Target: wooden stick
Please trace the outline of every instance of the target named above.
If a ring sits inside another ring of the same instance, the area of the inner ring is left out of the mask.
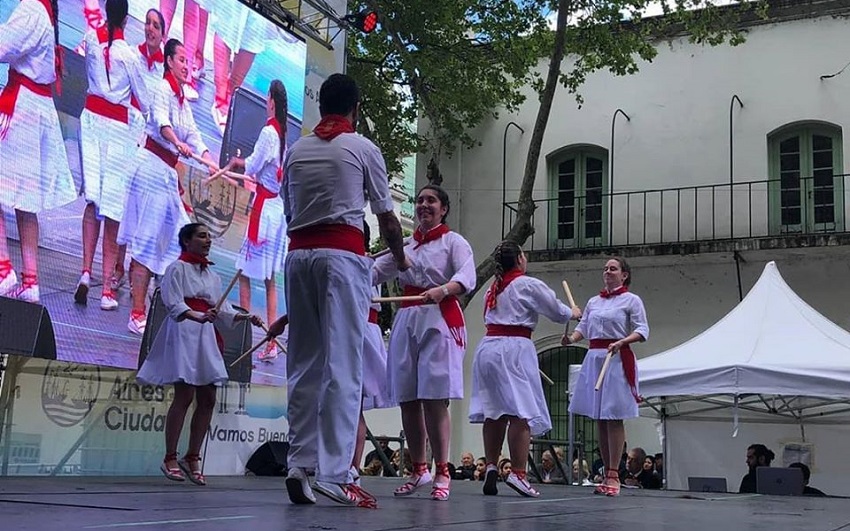
[[[233,362],[230,365],[230,367],[233,367],[243,359],[248,356],[249,356],[254,352],[264,345],[270,338],[266,337],[252,347]]]
[[[241,274],[243,269],[238,269],[235,274],[228,286],[221,296],[215,307],[214,307],[216,311],[219,311]]]
[[[555,383],[553,380],[540,369],[539,368],[539,372],[542,378],[550,385],[554,385]]]
[[[205,178],[205,183],[209,184],[213,181],[229,172],[229,168],[225,166],[206,179]]]
[[[372,299],[372,303],[382,303],[386,302],[390,303],[395,302],[421,302],[425,298],[421,295],[417,295],[415,296],[406,296],[384,297],[376,297]]]
[[[572,308],[573,308],[577,307],[568,284],[566,280],[562,280],[562,286],[565,292],[568,301],[571,307]]]
[[[614,352],[609,351],[607,354],[602,367],[595,386],[595,390],[598,391],[600,390],[602,385],[608,368]]]
[[[277,337],[275,337],[271,339],[278,347],[282,352],[287,353],[289,353],[288,352],[285,346],[279,341]],[[269,331],[268,326],[264,323],[263,323],[261,327],[267,334]]]
[[[191,156],[192,159],[216,171],[216,172],[221,171],[221,168],[217,167],[219,166],[213,162],[207,160],[193,153]],[[241,174],[237,174],[229,171],[227,171],[223,174],[231,178],[245,178]]]

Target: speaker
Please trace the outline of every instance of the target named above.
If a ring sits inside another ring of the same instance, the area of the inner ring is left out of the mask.
[[[258,476],[284,476],[288,474],[287,461],[287,457],[289,446],[287,442],[275,441],[269,441],[260,446],[254,453],[248,461],[246,465],[247,470]]]
[[[252,338],[250,321],[245,320],[237,323],[235,327],[231,328],[223,326],[217,328],[224,339],[224,349],[223,358],[228,374],[228,379],[233,382],[244,383],[251,383],[253,365],[251,358],[247,357],[234,367],[230,367],[231,363],[252,346]],[[160,289],[156,288],[148,313],[146,328],[141,343],[138,362],[138,369],[142,366],[157,334],[167,316],[167,312],[161,297]],[[246,312],[244,310],[234,306],[237,311]]]
[[[9,298],[0,297],[0,353],[5,354],[43,358],[51,360],[57,360],[55,337],[51,319],[47,310],[44,306]]]

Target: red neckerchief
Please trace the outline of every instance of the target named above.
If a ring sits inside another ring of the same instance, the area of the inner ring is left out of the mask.
[[[339,135],[345,133],[355,133],[354,125],[344,116],[331,114],[323,117],[317,126],[313,129],[313,133],[322,140],[331,141]]]
[[[149,71],[153,69],[155,63],[164,63],[164,57],[162,51],[159,49],[151,55],[148,48],[147,43],[143,43],[138,46],[138,48],[145,59],[147,64],[147,67]]]
[[[275,118],[269,118],[265,125],[268,126],[272,126],[275,130],[279,139],[283,142],[284,140],[282,137],[282,128],[280,122]],[[282,159],[276,173],[277,182],[281,184],[283,176],[282,164]]]
[[[420,246],[439,239],[444,235],[450,232],[450,228],[446,224],[442,223],[424,233],[421,232],[418,227],[414,232],[413,236],[417,244],[413,249],[418,249]]]
[[[485,309],[487,310],[495,308],[497,296],[514,280],[523,275],[523,272],[518,268],[514,268],[504,274],[501,278],[497,278],[492,284],[486,294],[485,301]]]
[[[177,96],[180,107],[184,106],[183,105],[184,100],[184,96],[181,85],[176,79],[170,69],[164,73],[163,78],[168,82],[174,94]]]
[[[111,69],[109,37],[108,25],[102,25],[96,31],[99,44],[107,44],[107,47],[105,48],[103,53],[105,61],[105,64],[107,75]],[[122,28],[115,28],[113,31],[113,42],[117,40],[124,40],[124,33]]]
[[[202,272],[206,270],[208,266],[215,264],[209,260],[205,256],[187,251],[182,251],[178,259],[181,261],[192,264],[199,264]]]
[[[613,291],[609,292],[605,289],[601,290],[599,296],[605,299],[609,298],[628,292],[628,286],[623,285]]]
[[[55,47],[55,57],[54,64],[56,75],[56,89],[57,95],[61,95],[62,90],[61,83],[61,76],[64,69],[64,50],[61,46],[57,45]],[[47,13],[52,27],[55,27],[57,22],[50,0],[37,0],[43,6]]]

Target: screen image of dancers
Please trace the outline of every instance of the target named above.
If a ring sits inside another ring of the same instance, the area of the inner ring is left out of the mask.
[[[399,272],[392,260],[381,256],[374,265],[376,284],[398,277],[406,295],[423,295],[420,302],[403,302],[395,318],[389,342],[388,377],[392,400],[400,403],[403,428],[407,437],[414,467],[413,474],[406,483],[394,491],[395,496],[407,496],[433,481],[431,498],[440,501],[448,500],[451,480],[448,463],[451,428],[448,406],[448,400],[463,398],[463,360],[466,344],[466,332],[463,314],[457,296],[474,288],[476,280],[474,259],[470,245],[461,235],[450,230],[445,221],[450,209],[449,197],[443,189],[434,185],[427,185],[418,192],[415,206],[418,225],[414,232],[415,243],[404,248],[413,265],[406,272]],[[436,476],[432,478],[426,462],[426,437],[430,442],[436,465]]]
[[[572,309],[558,300],[553,290],[540,280],[526,275],[527,258],[516,242],[502,241],[494,251],[496,270],[495,279],[485,294],[484,320],[487,330],[486,335],[479,343],[474,356],[469,417],[470,423],[483,423],[483,438],[487,463],[483,491],[485,495],[496,495],[499,472],[496,465],[500,455],[506,432],[512,465],[511,473],[505,479],[505,484],[521,495],[527,497],[538,497],[539,493],[527,482],[526,473],[531,436],[539,437],[550,431],[552,425],[539,373],[537,352],[530,338],[541,314],[556,323],[568,323],[570,319],[579,319],[582,315],[578,308]]]
[[[62,69],[59,50],[58,8],[57,0],[23,0],[17,4],[8,20],[0,26],[0,62],[9,65],[9,79],[0,96],[0,225],[0,295],[34,303],[40,302],[38,275],[39,213],[74,202],[76,193],[52,95],[52,87]],[[4,212],[7,208],[14,210],[21,244],[22,270],[20,282],[11,260]]]
[[[179,192],[179,178],[176,168],[179,155],[188,156],[199,152],[205,160],[214,161],[204,144],[188,103],[183,99],[182,86],[188,73],[184,46],[174,38],[165,44],[165,75],[152,93],[151,111],[146,131],[147,135],[144,148],[138,150],[135,171],[130,178],[126,203],[117,238],[119,244],[126,245],[131,257],[130,267],[132,308],[127,328],[134,334],[143,335],[146,325],[146,297],[152,274],[163,275],[168,264],[176,260],[180,252],[177,237],[178,230],[190,221]],[[211,165],[210,174],[215,173]]]
[[[165,21],[162,13],[152,8],[145,13],[144,34],[146,40],[134,49],[141,71],[145,89],[142,94],[137,95],[132,101],[131,116],[131,135],[140,145],[144,145],[145,129],[152,102],[152,95],[157,89],[163,78],[164,72],[164,57],[162,49],[165,27]],[[123,256],[119,256],[118,267],[123,268],[124,262]],[[142,108],[147,110],[143,113]]]
[[[285,286],[289,323],[287,366],[289,441],[287,489],[292,504],[315,504],[314,490],[340,504],[375,507],[375,498],[355,484],[351,472],[362,395],[363,355],[366,318],[371,298],[370,279],[371,260],[366,257],[363,231],[364,209],[368,203],[392,252],[392,258],[401,270],[410,267],[403,250],[401,226],[394,213],[384,159],[379,149],[368,139],[355,133],[360,101],[359,90],[352,77],[334,73],[322,84],[319,94],[321,120],[312,133],[294,142],[286,154],[283,197],[290,241],[285,264]],[[315,481],[311,489],[305,469],[315,469]]]
[[[263,326],[262,319],[254,315],[238,312],[225,302],[218,311],[215,306],[221,295],[221,278],[210,269],[208,257],[212,241],[209,230],[204,224],[190,223],[180,229],[177,237],[181,251],[178,259],[167,267],[162,284],[162,299],[168,315],[153,342],[149,353],[137,374],[138,382],[148,385],[174,385],[174,399],[167,413],[165,431],[166,454],[160,468],[168,479],[179,481],[189,480],[198,485],[206,485],[200,462],[200,450],[208,429],[216,401],[216,386],[225,383],[228,377],[222,354],[223,340],[216,330],[215,325],[233,327],[238,321],[249,320],[255,326]],[[194,399],[197,404],[190,423],[190,436],[187,450],[183,458],[178,460],[178,445],[186,414]]]
[[[244,243],[236,262],[236,268],[242,270],[239,280],[239,291],[240,307],[251,310],[251,279],[265,284],[267,318],[270,323],[277,317],[277,297],[276,276],[282,270],[286,251],[286,223],[280,191],[283,178],[283,160],[286,149],[286,136],[288,105],[285,85],[279,80],[272,80],[266,106],[268,119],[255,144],[252,154],[246,160],[234,156],[228,163],[227,168],[244,169],[246,174],[255,177],[256,187]],[[278,354],[275,342],[270,341],[259,355],[259,361],[272,361]]]
[[[74,294],[75,303],[86,305],[87,301],[95,252],[103,221],[102,256],[103,282],[100,303],[101,310],[116,310],[119,306],[116,290],[123,273],[123,260],[119,269],[117,235],[125,204],[128,174],[126,161],[133,159],[137,149],[137,140],[130,132],[130,111],[133,95],[144,105],[147,101],[141,65],[134,50],[124,41],[124,26],[128,20],[128,0],[106,0],[106,23],[95,30],[89,30],[83,39],[88,85],[85,107],[80,115],[80,136],[83,182],[82,191],[86,204],[82,220],[82,272]],[[141,114],[146,114],[147,108],[142,105]]]
[[[641,298],[628,291],[632,278],[630,265],[622,258],[616,257],[606,261],[603,271],[603,290],[588,301],[581,321],[574,331],[561,339],[564,346],[589,338],[589,349],[583,361],[574,393],[569,405],[569,412],[597,420],[600,451],[605,470],[605,479],[593,492],[616,497],[620,493],[619,465],[625,441],[624,419],[638,417],[639,392],[636,357],[630,347],[632,343],[644,341],[650,336],[645,309]],[[609,351],[612,356],[599,391],[595,390],[597,380]]]
[[[199,99],[197,82],[204,74],[204,59],[203,55],[209,18],[209,13],[203,0],[184,0],[183,9],[182,41],[185,47],[189,72],[184,89],[186,99],[193,102]],[[171,30],[173,18],[177,9],[177,0],[160,0],[160,9],[165,20],[166,35],[173,36]]]

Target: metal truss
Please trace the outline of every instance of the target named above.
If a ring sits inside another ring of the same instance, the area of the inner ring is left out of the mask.
[[[348,30],[349,24],[345,19],[345,14],[339,14],[324,0],[237,0],[241,3],[253,9],[278,26],[289,31],[296,30],[302,35],[310,38],[329,50],[334,50],[333,41],[342,31]]]

